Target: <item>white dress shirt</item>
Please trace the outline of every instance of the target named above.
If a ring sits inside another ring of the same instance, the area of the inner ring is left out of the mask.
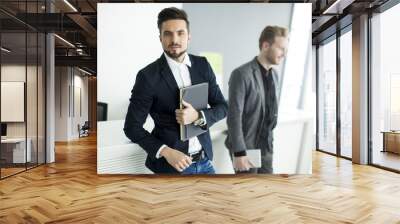
[[[191,62],[188,54],[186,53],[185,53],[183,62],[181,63],[178,62],[169,57],[168,55],[164,53],[165,57],[174,77],[178,87],[179,88],[190,86],[192,85],[189,71],[188,67],[191,67]],[[189,145],[188,150],[189,154],[192,154],[197,152],[201,150],[203,148],[202,147],[197,137],[194,137],[189,139]],[[167,146],[166,145],[162,145],[158,151],[156,155],[156,158],[160,158],[160,153],[163,148]],[[203,111],[199,111],[202,113],[204,120],[205,118]]]

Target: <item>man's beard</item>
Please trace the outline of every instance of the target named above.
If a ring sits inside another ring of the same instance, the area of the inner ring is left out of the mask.
[[[175,54],[173,54],[166,50],[163,51],[170,57],[174,59],[176,59],[180,57],[181,56],[186,53],[186,50],[183,51],[179,53]]]
[[[278,65],[279,63],[280,62],[276,60],[276,57],[274,57],[271,55],[266,55],[265,59],[272,65]]]

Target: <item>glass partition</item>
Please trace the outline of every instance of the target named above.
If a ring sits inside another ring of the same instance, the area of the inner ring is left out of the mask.
[[[26,135],[27,131],[26,114],[27,67],[26,62],[27,58],[26,37],[26,32],[21,32],[17,33],[1,33],[1,44],[2,48],[1,53],[1,108],[1,122],[3,127],[1,143],[1,156],[2,166],[1,175],[4,177],[26,170],[26,162],[30,162],[31,154],[30,147],[30,142],[27,143]]]
[[[45,46],[46,42],[44,33],[41,33],[33,27],[18,20],[15,17],[23,17],[25,12],[32,13],[43,13],[45,9],[44,6],[45,1],[12,1],[1,1],[0,7],[7,9],[14,9],[15,16],[0,11],[0,35],[1,55],[0,59],[1,103],[0,109],[1,113],[1,129],[2,137],[0,147],[0,178],[4,178],[11,175],[21,172],[45,162],[45,61],[46,57]]]

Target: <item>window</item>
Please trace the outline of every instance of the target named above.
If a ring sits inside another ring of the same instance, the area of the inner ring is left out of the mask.
[[[296,110],[305,110],[310,116],[314,115],[315,108],[306,102],[315,96],[310,86],[307,86],[308,82],[311,78],[311,70],[310,66],[311,56],[311,23],[309,23],[311,15],[310,9],[307,4],[295,4],[294,7],[291,21],[289,45],[284,68],[282,87],[282,91],[279,108],[280,112],[292,112]]]
[[[341,120],[340,129],[340,138],[341,148],[340,146],[341,155],[347,157],[352,158],[352,34],[351,29],[349,31],[341,35],[340,40],[340,122]]]
[[[398,60],[398,52],[400,52],[400,44],[398,41],[400,37],[400,33],[395,28],[400,20],[400,5],[397,5],[379,14],[374,15],[371,20],[372,28],[372,52],[371,97],[370,102],[372,110],[371,116],[372,154],[372,163],[381,166],[397,170],[400,170],[400,132],[394,132],[400,130],[400,105],[399,101],[400,93],[400,64]]]
[[[319,46],[318,51],[318,62],[319,66],[318,75],[318,123],[318,149],[324,151],[332,153],[336,153],[336,39],[333,37],[331,41]]]

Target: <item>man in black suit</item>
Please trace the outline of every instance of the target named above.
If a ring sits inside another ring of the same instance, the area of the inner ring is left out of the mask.
[[[204,129],[208,129],[216,122],[224,118],[227,113],[227,104],[216,81],[215,75],[206,59],[198,56],[190,55],[186,52],[190,38],[189,23],[186,13],[182,10],[175,8],[165,8],[158,14],[158,26],[160,33],[160,39],[164,52],[161,57],[138,72],[133,89],[125,122],[124,131],[127,137],[142,147],[147,153],[146,166],[155,173],[209,174],[216,173],[210,161],[213,157],[212,145],[209,131],[186,141],[181,141],[179,125],[193,123]],[[179,88],[206,82],[209,84],[208,99],[210,107],[197,112],[190,104],[184,102],[185,109],[179,110]],[[149,113],[154,121],[155,127],[150,134],[142,127]]]

